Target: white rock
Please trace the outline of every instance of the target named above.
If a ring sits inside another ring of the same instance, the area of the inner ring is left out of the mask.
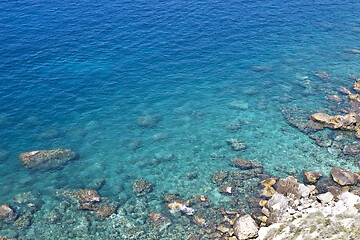
[[[258,237],[258,227],[256,223],[253,218],[249,215],[245,215],[241,217],[239,217],[234,223],[234,227],[233,225],[234,231],[234,233],[238,240],[243,240]]]
[[[317,198],[322,204],[326,204],[332,201],[334,197],[333,196],[330,192],[326,192],[326,193],[318,195]]]

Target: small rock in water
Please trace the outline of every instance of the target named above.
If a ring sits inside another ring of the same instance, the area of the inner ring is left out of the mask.
[[[62,148],[58,148],[60,149],[48,150],[42,150],[23,153],[18,156],[19,159],[26,168],[31,169],[50,169],[64,164],[76,158],[77,154],[71,150],[70,149]]]
[[[238,140],[234,139],[229,139],[231,140],[227,140],[227,144],[231,146],[234,151],[238,151],[247,149],[249,147],[246,144]]]
[[[137,122],[138,126],[147,128],[151,128],[156,126],[159,120],[154,116],[150,115],[145,115],[147,116],[142,116],[137,119]]]
[[[143,196],[147,194],[152,191],[153,185],[148,181],[143,178],[140,178],[136,180],[132,183],[132,188],[135,195],[139,197],[139,196]]]
[[[324,176],[320,173],[315,171],[311,171],[311,170],[309,171],[305,171],[304,174],[304,182],[307,183],[313,184],[317,182],[320,178],[320,177]]]

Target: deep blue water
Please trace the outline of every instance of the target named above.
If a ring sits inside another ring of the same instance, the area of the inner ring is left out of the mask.
[[[294,169],[299,173],[306,168],[327,172],[335,163],[356,170],[354,163],[340,159],[325,148],[320,148],[304,134],[289,126],[281,113],[281,107],[294,105],[313,111],[326,108],[326,94],[335,94],[340,86],[350,87],[353,83],[347,76],[360,74],[360,56],[343,53],[344,49],[360,48],[360,2],[347,0],[299,1],[80,1],[1,1],[0,6],[0,147],[0,205],[10,201],[14,195],[31,190],[39,190],[46,202],[44,209],[51,208],[55,190],[62,188],[77,189],[84,188],[94,179],[103,178],[107,181],[99,194],[125,203],[134,201],[130,183],[137,178],[144,177],[156,184],[153,200],[148,208],[153,211],[162,209],[162,195],[170,190],[186,197],[195,194],[208,194],[216,204],[224,200],[210,180],[212,174],[219,169],[233,169],[228,162],[235,156],[262,161],[265,174],[284,176]],[[39,172],[26,170],[17,159],[18,154],[29,151],[58,148],[67,147],[79,153],[80,158],[59,169]],[[226,143],[226,139],[238,138],[250,146],[246,151],[234,152]],[[154,128],[138,127],[137,118],[146,115],[155,116],[159,121]],[[326,83],[314,77],[313,71],[327,71],[333,79]],[[301,82],[309,79],[316,90],[305,94]],[[241,130],[231,131],[224,126],[232,122],[242,122]],[[186,175],[195,171],[199,174],[197,180],[189,180]],[[8,234],[4,228],[0,234]],[[233,106],[240,103],[242,107]]]

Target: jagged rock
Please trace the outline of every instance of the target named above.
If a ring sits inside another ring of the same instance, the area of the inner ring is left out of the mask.
[[[353,185],[357,184],[358,180],[358,175],[346,169],[340,168],[335,168],[331,169],[330,173],[334,181],[343,186],[348,185]]]
[[[254,238],[258,236],[258,226],[253,218],[249,215],[244,215],[235,220],[233,228],[234,228],[234,234],[237,238],[238,240],[242,240]]]
[[[7,204],[4,204],[0,206],[0,220],[8,219],[12,218],[15,214],[12,208]]]
[[[148,181],[142,178],[138,178],[140,179],[135,180],[132,184],[133,191],[136,196],[143,196],[147,194],[152,191],[153,185]]]
[[[164,214],[160,213],[151,212],[148,216],[148,220],[149,220],[151,226],[162,229],[165,228],[171,224],[171,220],[167,217]]]
[[[323,175],[320,173],[315,171],[311,171],[312,170],[308,171],[305,171],[304,174],[304,182],[312,184],[316,183]]]
[[[304,184],[298,183],[296,178],[290,176],[285,179],[280,179],[278,183],[277,182],[277,186],[276,190],[277,192],[294,199],[298,199],[302,197],[306,197],[309,196],[310,192],[309,188],[307,188]]]
[[[57,167],[66,163],[71,160],[75,159],[78,155],[76,153],[69,149],[63,148],[59,148],[61,149],[47,150],[42,150],[23,153],[18,156],[19,159],[26,168],[31,169],[48,169],[52,168]]]
[[[274,223],[287,221],[290,217],[290,213],[286,210],[289,208],[289,204],[290,200],[282,194],[276,193],[268,200],[263,208],[263,213],[268,217],[267,220],[267,225],[270,225]]]

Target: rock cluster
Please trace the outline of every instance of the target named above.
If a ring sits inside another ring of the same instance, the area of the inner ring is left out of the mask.
[[[340,231],[326,239],[356,239],[354,238],[345,238],[351,236],[355,237],[351,230],[360,230],[360,217],[358,214],[360,207],[360,197],[343,189],[336,187],[330,187],[326,193],[316,195],[316,187],[312,185],[305,186],[304,184],[300,183],[293,177],[288,177],[280,180],[276,183],[276,193],[268,200],[260,203],[263,207],[262,212],[266,216],[259,218],[263,223],[259,231],[259,237],[256,239],[279,239],[297,237],[301,235],[300,239],[312,239],[316,238],[323,239],[327,236],[327,228],[321,225],[324,221],[328,221],[328,225],[335,228],[342,228],[342,234]],[[342,185],[352,185],[358,183],[358,175],[345,169],[337,168],[332,168],[331,173],[334,180]],[[308,170],[309,175],[315,175],[309,179],[315,179],[320,175]],[[360,233],[357,233],[356,237],[360,237]],[[340,217],[341,214],[345,214],[344,216]]]
[[[76,153],[69,149],[63,148],[58,148],[60,149],[48,150],[42,150],[23,153],[18,156],[19,159],[24,166],[29,169],[50,169],[64,164],[71,160],[75,159],[78,155]]]

